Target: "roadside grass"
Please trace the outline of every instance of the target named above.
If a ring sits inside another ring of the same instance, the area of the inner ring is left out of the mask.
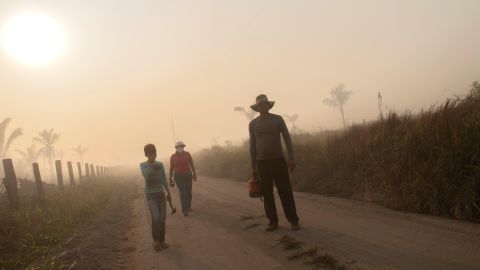
[[[294,254],[287,257],[288,260],[297,260],[306,257],[313,257],[317,255],[318,249],[317,247],[313,247],[315,248],[306,249],[308,250],[299,251],[295,253]]]
[[[306,259],[305,264],[310,265],[316,269],[319,268],[333,270],[346,270],[347,267],[339,263],[340,262],[328,253],[319,254],[318,246],[301,250],[306,244],[292,237],[287,235],[283,235],[273,247],[280,245],[284,251],[295,250],[299,250],[293,254],[288,256],[286,260],[293,260]]]
[[[119,189],[121,185],[112,179],[97,179],[86,184],[77,185],[73,187],[65,187],[64,191],[47,192],[44,200],[39,200],[36,196],[28,195],[21,196],[21,207],[17,212],[3,208],[0,221],[0,269],[25,269],[31,262],[47,254],[50,249],[73,235],[82,225],[87,223],[101,210],[108,205],[109,201]]]
[[[254,219],[254,217],[249,215],[240,215],[240,217],[241,221],[245,221]]]
[[[339,262],[333,257],[327,253],[319,255],[320,254],[314,254],[316,255],[312,256],[310,261],[306,262],[306,264],[314,266],[315,268],[319,268],[321,267],[326,268],[330,270],[346,270],[347,268],[343,265],[339,265]]]
[[[474,82],[466,96],[449,99],[442,104],[425,109],[417,114],[391,112],[383,118],[375,121],[352,125],[344,130],[297,134],[293,136],[297,168],[292,175],[292,183],[295,190],[333,196],[352,198],[375,202],[394,209],[451,217],[456,219],[480,222],[480,82]],[[228,145],[224,146],[216,145],[197,153],[196,158],[199,170],[204,175],[245,181],[250,178],[250,162],[248,141],[238,146]]]
[[[279,240],[278,238],[278,243],[271,248],[273,248],[280,245],[281,247],[282,245],[282,249],[286,251],[290,250],[294,250],[299,249],[304,245],[304,243],[299,241],[296,239],[292,237],[287,235],[283,235]]]
[[[240,215],[240,217],[241,221],[245,221],[261,218],[267,217],[266,216],[265,214],[261,215],[254,216],[250,215]]]

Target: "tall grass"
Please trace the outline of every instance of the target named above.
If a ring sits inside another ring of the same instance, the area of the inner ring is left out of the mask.
[[[417,115],[402,115],[392,112],[384,119],[364,124],[354,125],[342,131],[312,134],[301,134],[293,137],[298,168],[292,176],[295,190],[381,202],[386,206],[391,208],[451,217],[465,220],[480,221],[480,83],[474,82],[467,96],[448,100],[441,105],[424,110]],[[220,177],[229,177],[243,180],[248,179],[250,170],[249,163],[248,147],[246,143],[240,146],[230,148],[215,146],[199,153],[197,159],[198,167],[203,174]]]
[[[102,181],[98,179],[92,183],[65,188],[64,192],[48,192],[45,200],[38,200],[35,196],[23,195],[21,209],[15,212],[4,208],[0,214],[0,269],[25,269],[32,261],[46,254],[50,249],[70,236],[83,224],[87,222],[100,210],[105,207],[114,194],[118,191],[118,185],[108,181]]]

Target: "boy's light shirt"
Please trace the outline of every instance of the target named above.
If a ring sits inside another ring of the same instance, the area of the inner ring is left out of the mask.
[[[166,192],[170,189],[169,188],[163,163],[158,161],[152,162],[154,163],[150,163],[147,161],[140,163],[140,168],[145,181],[145,193],[152,193],[163,192],[164,188]],[[158,173],[159,181],[160,185],[153,187],[148,187],[147,182],[147,177],[151,175],[149,174],[155,173],[155,170],[160,170]],[[156,165],[156,168],[152,167]]]

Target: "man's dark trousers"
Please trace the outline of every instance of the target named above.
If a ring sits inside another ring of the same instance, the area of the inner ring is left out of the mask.
[[[284,158],[269,160],[257,160],[257,172],[261,183],[264,201],[264,204],[266,215],[270,222],[270,224],[278,224],[278,219],[273,192],[273,183],[275,182],[285,215],[288,221],[292,224],[297,224],[299,220],[296,212],[296,208],[291,186],[287,164]]]

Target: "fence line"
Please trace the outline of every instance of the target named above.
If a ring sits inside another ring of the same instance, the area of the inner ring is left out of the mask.
[[[7,193],[11,209],[18,210],[20,205],[20,201],[18,185],[18,181],[12,159],[3,159],[2,161],[5,174],[5,178],[3,178],[0,184],[4,184]],[[77,166],[79,178],[79,183],[85,183],[98,177],[111,176],[111,168],[99,165],[95,165],[91,163],[85,163],[85,178],[82,174],[82,164],[77,161]],[[45,194],[42,179],[38,163],[32,163],[33,175],[38,197],[43,200]],[[64,184],[62,162],[61,160],[56,160],[55,164],[57,180],[57,185],[60,192],[64,190]],[[73,171],[73,165],[71,161],[67,161],[67,167],[70,186],[75,186],[75,179]]]

